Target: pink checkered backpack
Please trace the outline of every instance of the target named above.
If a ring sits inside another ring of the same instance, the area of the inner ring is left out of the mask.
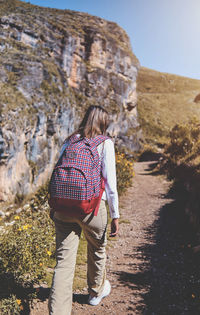
[[[68,216],[80,216],[85,215],[94,211],[94,215],[97,215],[101,199],[104,189],[104,183],[101,174],[101,160],[97,150],[97,146],[108,138],[108,137],[100,135],[91,139],[85,138],[81,138],[76,134],[69,139],[69,143],[57,163],[53,171],[50,182],[49,190],[50,194],[49,205],[55,211],[65,212]]]

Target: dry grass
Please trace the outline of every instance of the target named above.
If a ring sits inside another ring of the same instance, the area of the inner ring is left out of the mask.
[[[165,143],[168,139],[170,131],[176,123],[185,123],[195,116],[200,118],[200,103],[195,103],[194,100],[196,96],[200,93],[200,80],[197,80],[152,70],[142,67],[139,72],[137,81],[138,101],[138,109],[140,122],[147,142],[153,144],[153,143],[158,145]]]

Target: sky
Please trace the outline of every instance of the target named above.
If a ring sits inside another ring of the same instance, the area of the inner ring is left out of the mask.
[[[67,9],[84,12],[118,23],[127,33],[130,39],[133,51],[139,60],[141,65],[145,67],[163,72],[171,73],[192,78],[200,79],[200,0],[31,0],[26,2],[42,6],[63,9]]]

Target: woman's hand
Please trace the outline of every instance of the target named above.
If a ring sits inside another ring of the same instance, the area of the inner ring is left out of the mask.
[[[119,222],[118,218],[114,218],[116,219],[112,219],[111,224],[111,230],[110,237],[114,237],[118,234],[119,228]]]

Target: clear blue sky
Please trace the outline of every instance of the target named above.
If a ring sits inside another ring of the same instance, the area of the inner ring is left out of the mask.
[[[36,4],[42,6],[64,9],[69,9],[84,12],[104,18],[108,20],[116,22],[125,29],[131,41],[133,51],[140,61],[141,65],[158,71],[172,73],[190,77],[200,79],[200,0],[30,0],[31,4]]]

